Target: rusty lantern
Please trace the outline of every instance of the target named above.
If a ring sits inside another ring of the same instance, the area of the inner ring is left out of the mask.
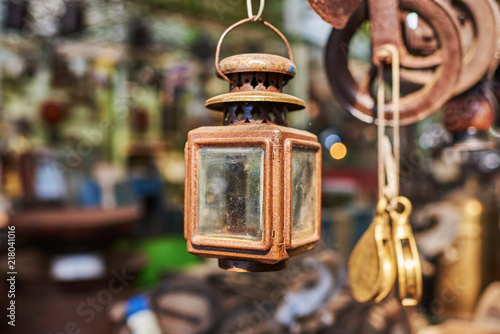
[[[305,103],[301,99],[283,93],[283,88],[296,72],[290,47],[285,37],[270,24],[262,20],[258,20],[277,33],[284,40],[290,58],[267,54],[242,54],[229,57],[219,62],[220,47],[226,34],[236,27],[252,20],[245,19],[228,28],[219,41],[216,54],[216,69],[219,76],[230,82],[230,93],[217,96],[206,101],[207,108],[224,113],[224,126],[202,127],[189,132],[185,150],[186,169],[185,198],[185,234],[189,252],[204,257],[218,258],[220,268],[236,271],[273,271],[287,267],[289,257],[313,248],[320,235],[321,149],[316,136],[306,131],[286,128],[288,112],[305,108]]]

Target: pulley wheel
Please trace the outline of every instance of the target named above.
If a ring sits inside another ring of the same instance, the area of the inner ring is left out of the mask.
[[[414,13],[431,27],[439,43],[438,49],[434,52],[423,57],[414,55],[408,50],[409,57],[401,57],[401,68],[420,70],[423,66],[432,70],[431,78],[423,85],[403,94],[400,101],[400,125],[406,125],[420,121],[438,111],[448,100],[453,94],[455,90],[455,83],[459,81],[462,62],[462,53],[460,36],[454,14],[447,6],[432,0],[399,0],[400,11]],[[333,29],[326,48],[326,65],[328,78],[335,94],[343,107],[357,118],[369,123],[374,123],[376,116],[376,106],[374,85],[376,74],[376,68],[372,66],[368,73],[361,76],[356,75],[356,79],[351,71],[352,67],[350,63],[351,40],[368,19],[367,4],[363,3],[353,15],[343,30]],[[391,125],[393,116],[393,105],[390,101],[386,106],[385,117]],[[386,73],[390,73],[390,67],[387,67]]]
[[[458,25],[462,43],[463,56],[462,67],[460,78],[455,87],[454,95],[458,95],[472,87],[484,77],[488,70],[496,68],[500,51],[500,8],[495,0],[448,0],[451,4],[453,13],[458,20]],[[407,48],[414,54],[436,51],[439,43],[435,35],[430,32],[428,26],[423,22],[417,26],[411,27],[408,19],[409,12],[402,11],[401,16]],[[432,70],[415,71],[402,69],[401,73],[402,79],[406,84],[411,83],[419,85],[423,85],[432,78]]]

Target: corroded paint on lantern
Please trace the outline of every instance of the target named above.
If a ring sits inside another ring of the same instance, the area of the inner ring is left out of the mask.
[[[306,131],[286,127],[288,112],[305,108],[304,101],[283,93],[283,88],[295,74],[296,68],[291,60],[283,57],[264,54],[244,54],[230,57],[220,62],[217,68],[220,76],[230,81],[230,92],[210,99],[206,103],[207,108],[224,113],[224,126],[203,127],[190,131],[185,149],[186,167],[185,198],[185,234],[189,252],[204,257],[218,258],[220,268],[237,271],[271,271],[285,268],[289,257],[313,248],[320,236],[321,176],[321,148],[316,136]]]
[[[186,149],[187,173],[186,190],[186,235],[189,252],[202,256],[224,259],[239,260],[238,268],[251,265],[266,270],[276,269],[275,265],[287,259],[290,255],[310,249],[319,238],[320,228],[320,184],[321,148],[315,136],[305,131],[274,125],[247,124],[239,126],[219,127],[203,127],[190,132]],[[258,266],[254,263],[242,263],[247,261],[265,264]]]

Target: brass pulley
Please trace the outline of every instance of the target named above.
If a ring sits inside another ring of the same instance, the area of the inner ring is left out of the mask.
[[[409,217],[412,209],[411,203],[406,197],[397,197],[398,206],[388,212],[388,204],[386,199],[380,200],[377,205],[377,212],[371,224],[360,239],[353,250],[348,263],[350,287],[354,297],[359,302],[379,302],[386,298],[392,290],[397,278],[398,286],[398,294],[403,306],[412,306],[417,304],[422,294],[422,280],[420,259],[415,240],[409,221]]]
[[[378,69],[378,86],[377,101],[379,110],[384,110],[385,98],[383,74],[384,62],[391,61],[393,71],[392,75],[393,87],[392,95],[394,102],[394,123],[393,148],[385,131],[385,118],[383,113],[378,114],[378,166],[379,200],[376,210],[376,214],[370,226],[360,239],[352,252],[348,262],[350,287],[355,299],[360,302],[379,302],[386,298],[392,290],[397,277],[399,297],[403,306],[412,306],[418,304],[422,294],[422,275],[419,255],[409,220],[412,208],[411,202],[407,198],[399,196],[399,171],[400,149],[399,116],[399,54],[397,48],[393,45],[383,45],[375,56],[380,62]]]
[[[398,273],[398,283],[399,297],[403,306],[413,306],[419,303],[422,293],[422,272],[420,260],[415,240],[409,220],[412,209],[411,201],[404,197],[399,197],[397,203],[400,208],[392,210],[389,214],[392,223],[394,244],[396,253]]]
[[[386,297],[393,288],[396,278],[396,269],[394,243],[392,239],[390,222],[387,210],[387,200],[382,198],[377,205],[376,214],[371,224],[357,243],[350,256],[348,264],[350,285],[354,298],[359,302],[380,302]]]

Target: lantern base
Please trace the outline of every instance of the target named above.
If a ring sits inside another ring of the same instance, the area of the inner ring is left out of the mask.
[[[288,259],[274,264],[269,264],[251,261],[223,259],[219,259],[218,264],[220,268],[230,271],[239,272],[262,272],[277,271],[282,270],[288,267]]]

